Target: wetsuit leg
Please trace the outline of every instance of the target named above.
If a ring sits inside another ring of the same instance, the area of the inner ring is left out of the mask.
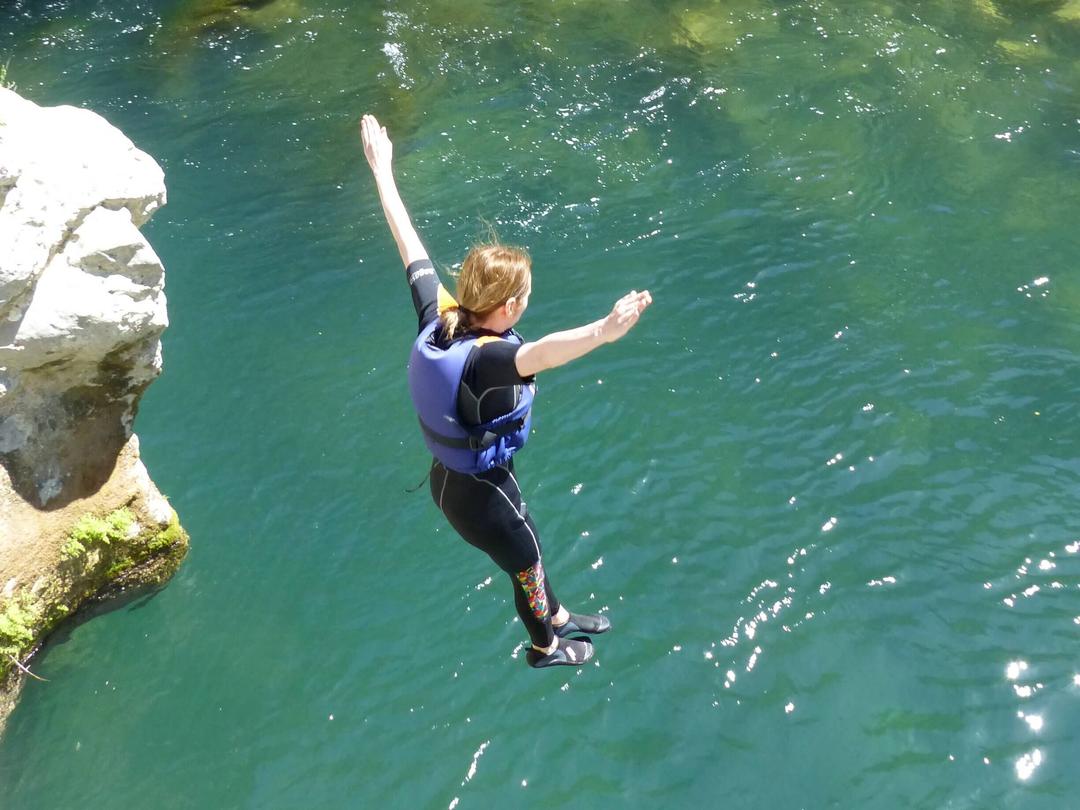
[[[488,554],[501,569],[509,574],[513,582],[515,607],[534,645],[549,647],[554,639],[550,617],[559,610],[559,606],[543,569],[539,534],[521,499],[521,494],[511,470],[501,466],[477,475],[454,472],[436,461],[431,473],[431,491],[433,499],[453,527],[467,542]]]
[[[550,614],[552,617],[560,611],[560,603],[557,598],[552,587],[550,578],[545,568],[543,580]],[[536,526],[524,500],[520,500],[520,510],[523,514],[527,525],[536,537],[539,538],[539,531]],[[517,482],[514,472],[513,460],[511,458],[508,468],[514,486],[518,493],[519,500],[520,498],[520,488]]]
[[[551,616],[553,616],[559,612],[560,607],[560,603],[555,594],[551,583],[551,579],[545,570],[544,581],[547,600]],[[526,523],[538,537],[538,532],[530,514],[526,510]]]

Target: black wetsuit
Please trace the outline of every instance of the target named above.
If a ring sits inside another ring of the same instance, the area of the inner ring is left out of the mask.
[[[559,603],[544,572],[539,533],[528,511],[515,476],[513,461],[476,475],[450,470],[434,459],[430,479],[432,498],[453,527],[467,542],[485,552],[512,580],[517,612],[535,645],[548,647],[554,639],[550,618],[559,611]],[[467,358],[458,399],[459,416],[468,424],[475,425],[510,412],[516,405],[521,386],[531,383],[533,378],[523,378],[517,371],[515,359],[519,346],[504,340],[493,340],[474,347]],[[439,281],[430,260],[420,260],[408,266],[406,273],[418,319],[418,332],[439,316]],[[481,330],[470,334],[497,334]]]

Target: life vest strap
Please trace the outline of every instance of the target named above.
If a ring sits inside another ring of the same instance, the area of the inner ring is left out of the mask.
[[[517,419],[500,426],[497,433],[486,429],[482,434],[459,438],[445,436],[433,430],[420,420],[420,425],[425,435],[434,442],[455,449],[463,449],[473,451],[482,451],[488,449],[501,437],[512,433],[519,429],[524,423],[524,419]]]

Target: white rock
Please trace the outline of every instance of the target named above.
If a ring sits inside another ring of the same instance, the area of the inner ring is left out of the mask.
[[[96,113],[71,107],[40,108],[9,90],[0,89],[0,243],[6,246],[0,270],[0,317],[24,293],[43,269],[53,251],[88,213],[99,207],[112,209],[127,208],[136,226],[141,226],[166,200],[163,172],[149,156],[134,147],[130,140]]]
[[[38,278],[27,306],[13,336],[13,344],[20,353],[16,364],[23,369],[31,369],[56,359],[97,361],[113,351],[152,335],[156,337],[167,325],[166,304],[162,288],[162,266],[156,255],[132,223],[129,212],[97,208],[88,215],[69,239],[63,250],[50,261]]]
[[[129,436],[139,396],[161,370],[160,334],[168,324],[162,263],[138,229],[167,199],[161,167],[103,118],[92,112],[71,107],[42,108],[6,89],[0,91],[0,298],[0,458],[23,497],[36,497],[43,505],[68,493],[70,481],[87,478],[78,468],[81,458],[92,458],[98,445],[116,453]]]

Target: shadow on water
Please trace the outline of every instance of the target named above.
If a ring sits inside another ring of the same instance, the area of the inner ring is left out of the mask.
[[[165,590],[167,584],[158,584],[135,587],[120,591],[111,590],[103,592],[84,605],[74,614],[63,621],[38,650],[34,652],[34,656],[40,658],[52,648],[62,646],[70,641],[75,631],[84,624],[96,618],[120,611],[139,611],[149,606],[153,599]]]

